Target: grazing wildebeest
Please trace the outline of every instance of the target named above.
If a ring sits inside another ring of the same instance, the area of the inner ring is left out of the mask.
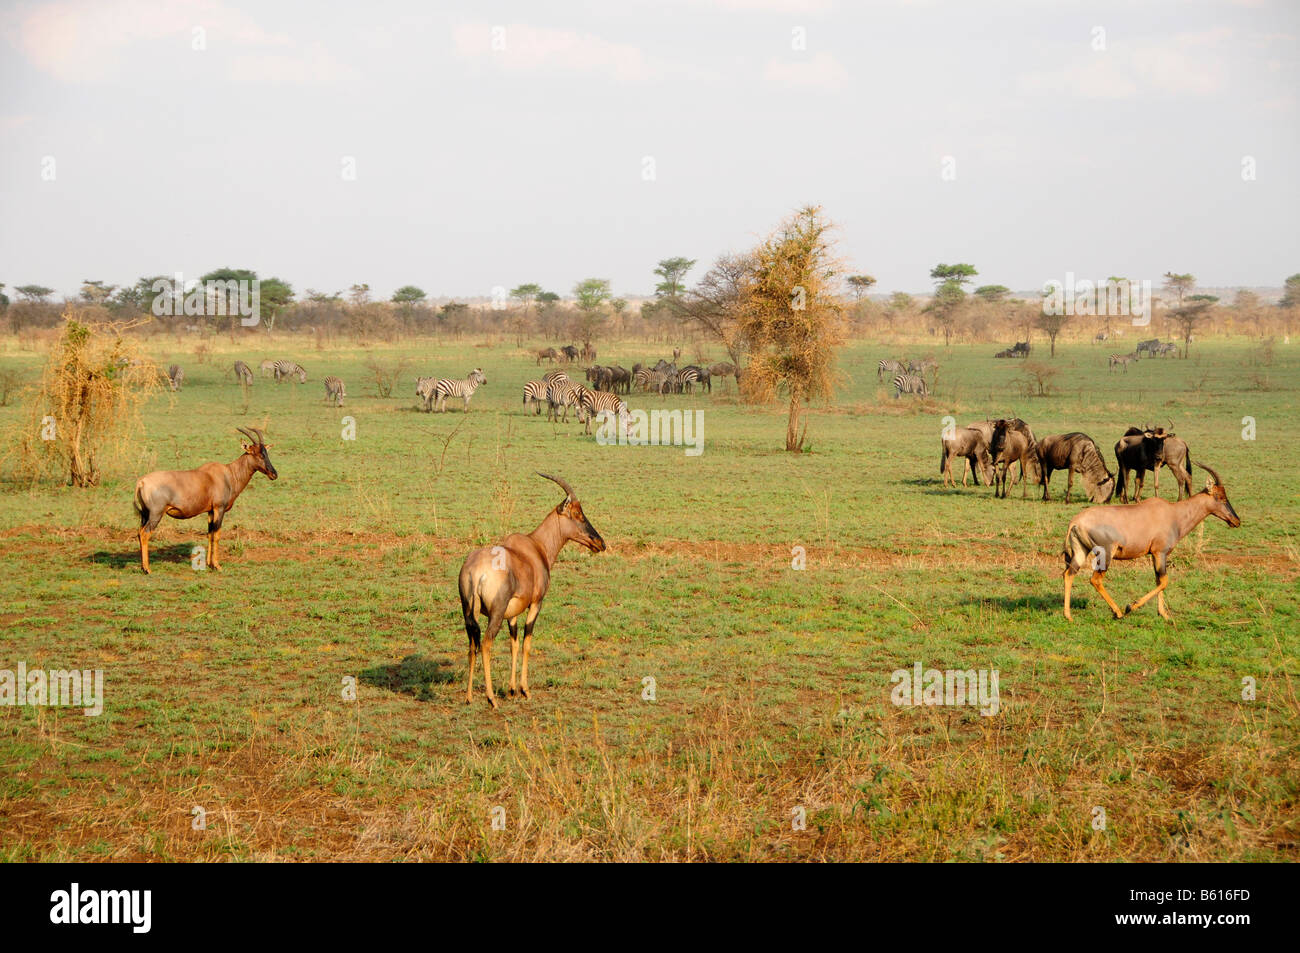
[[[536,358],[538,366],[544,359],[554,363],[560,356],[554,347],[548,347],[536,351]]]
[[[994,477],[992,461],[985,436],[980,430],[973,427],[957,429],[953,435],[941,437],[941,471],[945,486],[956,486],[956,480],[951,468],[954,460],[959,457],[964,459],[962,485],[966,487],[968,476],[973,473],[976,485],[980,485],[980,477],[982,473],[985,485],[992,484]]]
[[[165,515],[185,520],[207,512],[209,518],[207,563],[214,569],[220,569],[218,543],[223,519],[255,472],[262,472],[274,481],[279,477],[267,454],[268,447],[259,428],[237,428],[248,440],[240,457],[230,464],[207,463],[194,470],[176,471],[154,471],[140,478],[136,484],[134,505],[140,519],[139,537],[142,571],[150,574],[148,541]]]
[[[574,345],[563,346],[560,350],[562,363],[568,364],[576,361],[579,356],[579,351]]]
[[[1067,481],[1066,502],[1070,500],[1074,472],[1078,472],[1081,476],[1090,500],[1095,503],[1104,503],[1110,499],[1115,489],[1115,480],[1107,468],[1096,444],[1088,435],[1077,432],[1049,435],[1038,442],[1039,464],[1042,470],[1043,500],[1049,500],[1050,477],[1055,470],[1067,469]]]
[[[468,553],[457,581],[469,646],[466,703],[472,702],[472,685],[476,655],[482,657],[486,696],[494,709],[498,707],[490,672],[491,645],[503,622],[507,622],[511,639],[512,668],[509,694],[516,694],[515,672],[519,649],[517,619],[525,616],[522,676],[519,688],[524,698],[529,698],[528,663],[534,626],[549,585],[551,572],[561,549],[570,539],[595,554],[606,550],[605,542],[586,517],[572,487],[561,478],[538,474],[560,485],[567,495],[563,501],[550,511],[532,534],[511,534],[495,546],[481,548]],[[477,617],[481,614],[488,618],[487,631],[481,633]]]
[[[1131,506],[1114,505],[1092,507],[1076,515],[1069,524],[1064,546],[1064,616],[1071,621],[1071,589],[1073,577],[1087,565],[1092,565],[1091,583],[1106,601],[1117,619],[1137,609],[1155,596],[1160,616],[1170,620],[1163,594],[1168,584],[1168,557],[1175,545],[1208,516],[1214,515],[1236,529],[1242,522],[1231,505],[1219,475],[1210,467],[1198,464],[1211,475],[1204,491],[1174,503],[1155,497]],[[1113,561],[1137,559],[1150,554],[1157,586],[1122,611],[1103,587],[1104,574]],[[1190,478],[1177,464],[1169,464],[1176,474]]]

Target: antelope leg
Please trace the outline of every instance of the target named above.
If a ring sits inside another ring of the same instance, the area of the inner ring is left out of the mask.
[[[1091,582],[1094,587],[1103,597],[1113,612],[1116,618],[1122,618],[1125,613],[1118,606],[1106,590],[1103,583],[1104,575],[1104,571],[1098,570],[1093,573],[1091,578]]]

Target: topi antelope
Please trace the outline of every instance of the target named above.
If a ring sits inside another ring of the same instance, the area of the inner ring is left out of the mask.
[[[498,707],[490,672],[490,659],[493,641],[504,620],[509,625],[512,663],[509,694],[516,695],[516,666],[518,659],[518,617],[525,615],[522,673],[519,689],[524,698],[529,698],[528,663],[534,625],[549,586],[551,570],[563,545],[571,540],[593,552],[605,551],[606,543],[585,516],[572,487],[564,479],[539,473],[542,477],[558,484],[566,493],[565,499],[547,515],[532,534],[511,534],[495,546],[480,548],[469,553],[459,573],[459,592],[469,645],[466,703],[471,703],[476,653],[482,657],[486,696],[494,709]],[[488,617],[487,631],[480,636],[479,614]]]
[[[279,476],[270,461],[262,431],[256,428],[236,428],[251,442],[244,444],[242,456],[230,464],[208,463],[196,469],[181,471],[153,471],[137,480],[134,504],[140,519],[139,536],[142,570],[150,574],[148,545],[150,537],[165,516],[186,520],[207,512],[209,519],[208,565],[219,570],[218,544],[223,519],[255,472],[262,472],[274,481]]]
[[[1064,549],[1064,616],[1071,621],[1071,587],[1073,577],[1089,563],[1093,568],[1091,582],[1118,618],[1138,609],[1156,595],[1159,615],[1170,620],[1163,594],[1168,584],[1168,556],[1177,543],[1208,516],[1215,515],[1234,529],[1242,524],[1230,502],[1220,478],[1213,468],[1197,463],[1210,474],[1204,491],[1174,503],[1155,497],[1133,505],[1094,506],[1076,515],[1069,524]],[[1146,555],[1151,555],[1157,586],[1122,611],[1103,587],[1103,578],[1112,561],[1136,559]],[[1185,475],[1177,463],[1169,463],[1170,468],[1180,477]]]

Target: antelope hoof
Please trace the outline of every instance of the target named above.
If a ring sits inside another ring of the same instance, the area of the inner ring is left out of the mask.
[[[530,699],[531,695],[528,689],[525,687],[520,689],[520,693],[524,699]]]
[[[1070,610],[1065,610],[1064,615],[1065,619],[1072,622],[1072,616]]]
[[[1126,606],[1122,614],[1117,612],[1117,618],[1121,618],[1134,611],[1135,606],[1132,604]]]

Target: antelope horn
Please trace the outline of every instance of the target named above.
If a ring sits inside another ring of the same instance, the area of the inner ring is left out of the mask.
[[[542,473],[539,471],[537,475],[556,483],[564,489],[567,495],[567,499],[570,501],[576,500],[576,496],[575,492],[568,482],[558,477]]]
[[[256,436],[247,429],[243,427],[236,427],[237,431],[244,435],[247,439],[254,441],[254,443],[258,442]]]
[[[1198,461],[1197,460],[1196,465],[1207,471],[1213,478],[1216,485],[1223,486],[1222,481],[1218,473],[1212,468]]]

